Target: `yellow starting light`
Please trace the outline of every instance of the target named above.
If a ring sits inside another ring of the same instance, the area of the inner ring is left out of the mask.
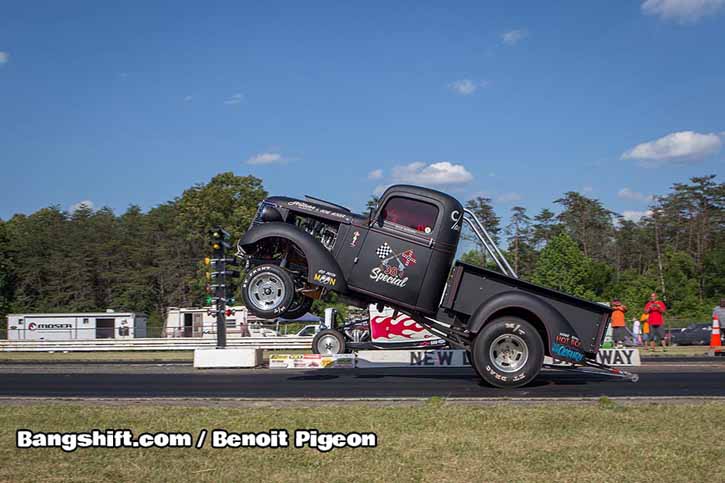
[[[207,267],[208,266],[211,264],[211,258],[209,257],[205,257],[204,259],[204,263]]]
[[[221,248],[221,245],[220,244],[215,242],[215,243],[212,244],[212,248],[216,250],[217,250]]]

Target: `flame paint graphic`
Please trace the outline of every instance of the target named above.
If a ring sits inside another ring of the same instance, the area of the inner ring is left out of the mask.
[[[395,336],[411,339],[414,334],[425,331],[426,330],[410,317],[402,317],[395,319],[391,316],[377,316],[372,318],[371,323],[371,334],[373,339],[378,339],[385,338],[389,339]]]

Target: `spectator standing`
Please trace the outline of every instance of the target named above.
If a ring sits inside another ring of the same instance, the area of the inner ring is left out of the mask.
[[[643,345],[647,345],[648,344],[649,336],[649,331],[648,314],[644,313],[640,316],[640,321],[642,325],[642,341]]]
[[[641,325],[640,320],[636,318],[632,318],[632,331],[634,339],[635,345],[641,346],[643,342],[642,343]]]
[[[664,321],[663,314],[667,311],[664,302],[658,300],[657,294],[653,292],[650,297],[650,299],[645,306],[644,311],[648,316],[648,322],[650,331],[649,338],[651,349],[654,352],[658,340],[663,347],[663,351],[666,344],[665,340]]]
[[[628,308],[617,299],[614,299],[611,304],[613,311],[611,316],[613,331],[613,337],[616,347],[622,347],[626,334],[626,325],[625,314]]]

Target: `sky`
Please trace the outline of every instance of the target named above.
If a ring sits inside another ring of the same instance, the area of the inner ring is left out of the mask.
[[[5,0],[0,21],[0,219],[54,205],[69,211],[84,202],[96,208],[107,206],[120,214],[134,203],[146,210],[177,197],[186,189],[224,171],[260,177],[270,194],[294,196],[313,195],[362,210],[370,195],[398,182],[428,185],[465,200],[477,195],[491,197],[500,216],[507,217],[512,206],[523,205],[533,215],[568,191],[578,191],[633,220],[645,213],[652,194],[664,194],[673,183],[706,174],[721,174],[725,158],[725,0],[409,2],[189,2],[126,1],[122,2]]]

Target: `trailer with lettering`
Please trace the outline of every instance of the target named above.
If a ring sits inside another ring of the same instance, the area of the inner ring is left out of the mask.
[[[8,340],[46,340],[51,341],[66,340],[121,339],[144,338],[147,334],[147,323],[148,317],[144,314],[128,312],[119,312],[109,311],[105,312],[75,313],[62,313],[8,314]]]

